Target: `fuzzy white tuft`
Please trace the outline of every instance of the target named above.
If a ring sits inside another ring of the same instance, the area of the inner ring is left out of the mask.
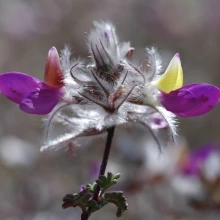
[[[170,134],[174,142],[176,142],[176,138],[178,134],[177,129],[177,122],[176,118],[174,114],[168,111],[163,107],[162,106],[158,106],[154,109],[158,109],[157,110],[161,115],[167,123],[168,125],[169,131],[170,129]]]
[[[162,62],[159,54],[157,50],[155,49],[157,48],[152,47],[150,48],[146,48],[146,50],[148,61],[148,66],[147,70],[148,69],[147,73],[148,73],[147,75],[148,79],[152,80],[156,80],[159,76],[161,74],[162,66]]]
[[[95,63],[99,66],[103,66],[107,65],[112,67],[116,67],[122,58],[124,58],[128,52],[130,48],[130,44],[129,42],[123,43],[119,43],[118,38],[115,31],[115,27],[109,22],[95,22],[94,21],[95,29],[91,31],[88,37],[88,45],[89,51],[91,55],[93,63]]]

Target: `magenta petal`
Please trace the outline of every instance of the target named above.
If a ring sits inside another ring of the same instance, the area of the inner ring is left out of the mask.
[[[183,167],[181,171],[185,174],[188,175],[196,175],[200,174],[202,167],[207,159],[213,154],[218,154],[220,151],[220,149],[218,145],[212,144],[208,144],[196,149],[190,154],[186,164]]]
[[[0,77],[0,92],[9,99],[14,102],[20,104],[21,100],[23,99],[25,95],[31,91],[35,91],[39,86],[41,86],[42,81],[30,76],[23,73],[13,72],[8,72],[10,73],[1,74]]]
[[[161,102],[167,110],[171,111],[175,114],[181,117],[189,117],[198,116],[206,113],[213,109],[218,103],[220,98],[220,92],[219,88],[209,84],[190,84],[172,92],[169,94],[163,94],[161,98]],[[186,98],[183,94],[183,100],[181,101],[178,95],[182,91],[184,95],[188,94]],[[190,96],[190,92],[191,94],[191,99]],[[172,106],[175,105],[175,107]]]
[[[183,88],[170,92],[169,94],[163,93],[162,94],[160,98],[161,98],[161,102],[166,109],[172,112],[179,113],[181,113],[191,109],[196,103],[196,97],[189,91]]]
[[[31,114],[47,114],[51,112],[58,102],[61,96],[61,93],[59,89],[57,89],[50,87],[45,84],[44,85],[45,88],[36,90],[28,93],[21,102],[20,105],[20,109],[25,112]]]

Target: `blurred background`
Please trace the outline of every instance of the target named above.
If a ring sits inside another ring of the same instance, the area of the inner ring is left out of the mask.
[[[220,59],[220,1],[216,0],[187,0],[183,1],[171,0],[102,0],[9,0],[5,1],[0,0],[0,73],[14,71],[27,73],[43,80],[45,64],[48,51],[54,45],[59,51],[67,44],[72,47],[74,57],[88,58],[88,54],[86,42],[87,34],[93,27],[93,21],[107,20],[114,23],[121,41],[130,41],[135,50],[134,57],[140,62],[146,60],[144,47],[156,45],[162,57],[164,70],[175,53],[180,53],[184,74],[184,84],[199,82],[211,83],[220,88],[220,75],[219,71]],[[151,136],[142,127],[117,128],[107,171],[123,174],[116,189],[124,189],[129,205],[129,210],[125,212],[121,219],[155,220],[160,219],[206,219],[214,220],[220,218],[220,156],[219,152],[220,138],[219,133],[220,119],[219,115],[220,107],[218,106],[208,114],[195,118],[179,119],[180,138],[178,147],[168,143],[161,155]],[[65,194],[79,192],[81,184],[92,182],[96,179],[97,171],[102,155],[105,138],[89,139],[81,143],[82,147],[72,154],[63,151],[39,153],[39,149],[43,140],[43,117],[39,116],[26,114],[20,111],[17,105],[0,96],[0,220],[80,220],[80,208],[62,210],[62,199]],[[91,216],[90,220],[116,219],[114,206],[109,205]],[[194,149],[209,149],[198,156]],[[191,171],[192,165],[196,170]],[[192,161],[198,161],[195,165]]]

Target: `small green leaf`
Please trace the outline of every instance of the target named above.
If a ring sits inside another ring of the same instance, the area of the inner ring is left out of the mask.
[[[108,188],[109,188],[113,185],[117,183],[117,179],[121,178],[120,177],[120,174],[119,173],[115,175],[114,175],[110,172],[108,172],[107,175],[107,177],[102,175],[102,177],[101,175],[97,181],[96,179],[96,183],[100,186],[101,190],[101,192],[100,196],[102,197],[102,196]]]
[[[93,191],[94,191],[97,185],[97,183],[95,181],[92,186],[93,187]]]
[[[121,217],[122,215],[122,209],[118,208],[116,214],[117,217]]]
[[[83,190],[83,191],[79,193],[71,194],[66,195],[63,199],[63,208],[67,208],[71,206],[73,207],[77,207],[77,206],[81,208],[83,213],[84,212],[86,211],[87,203],[91,197],[91,195],[87,190]]]
[[[107,180],[106,176],[102,175],[100,177],[99,175],[99,179],[103,182],[104,186],[107,182]]]
[[[93,193],[94,189],[93,190],[93,185],[89,184],[86,185],[86,190],[88,190],[88,191]]]
[[[99,179],[95,181],[97,182],[96,183],[102,188],[105,186],[101,180]]]
[[[113,176],[113,174],[109,172],[107,174],[107,183],[110,184],[111,184]]]
[[[107,182],[107,178],[104,176],[99,176],[98,180],[96,180],[96,183],[102,188],[106,186]]]
[[[100,209],[109,203],[105,200],[98,201],[98,202],[94,200],[91,200],[87,202],[87,207],[91,208],[91,212],[94,212]]]
[[[123,192],[119,191],[121,192],[115,192],[105,193],[103,197],[104,197],[104,199],[110,203],[112,203],[116,205],[118,209],[117,210],[116,215],[117,217],[121,217],[121,216],[124,211],[128,209],[128,203],[127,205],[126,200],[123,194]]]
[[[86,188],[90,188],[88,189],[92,188],[92,185],[91,184],[87,184],[86,187]]]
[[[102,200],[98,202],[100,208],[101,208],[108,204],[108,202],[106,200],[102,199]]]
[[[107,176],[101,176],[92,184],[87,184],[85,189],[79,193],[71,194],[66,195],[63,200],[63,204],[62,206],[64,209],[70,207],[80,207],[82,210],[83,214],[86,214],[97,211],[109,203],[112,203],[116,205],[118,209],[116,214],[119,218],[126,209],[127,211],[127,205],[124,195],[123,197],[123,192],[117,192],[105,193],[105,191],[113,185],[117,183],[117,179],[119,179],[120,175],[120,174],[113,175],[113,174],[109,172],[108,171]],[[99,195],[98,201],[93,200],[93,195],[97,185],[101,188],[101,191]]]
[[[93,184],[87,184],[86,186],[86,190],[87,190],[92,193],[93,193],[97,184],[95,181]]]
[[[91,207],[94,208],[92,207],[97,207],[97,202],[94,200],[89,200],[86,205],[87,207]]]
[[[116,180],[120,178],[121,174],[119,173],[117,174],[112,178]]]
[[[117,183],[117,180],[113,179],[115,180],[112,180],[111,184],[112,182],[112,186],[113,185]]]

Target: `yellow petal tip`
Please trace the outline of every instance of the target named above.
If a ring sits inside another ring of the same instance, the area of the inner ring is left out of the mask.
[[[170,62],[165,72],[157,81],[153,82],[153,86],[154,85],[161,91],[167,93],[169,93],[174,90],[181,88],[183,84],[183,73],[181,65],[180,57],[179,53],[176,53]]]

